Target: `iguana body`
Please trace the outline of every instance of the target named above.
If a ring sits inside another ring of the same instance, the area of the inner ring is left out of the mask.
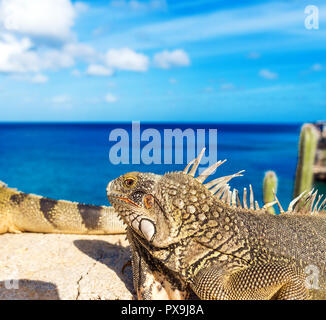
[[[326,299],[326,216],[319,212],[324,208],[324,201],[318,208],[315,202],[316,194],[303,195],[291,202],[288,211],[279,215],[272,215],[265,209],[254,208],[253,192],[250,196],[250,205],[248,209],[246,191],[242,204],[236,191],[231,192],[227,181],[240,174],[220,178],[203,185],[204,180],[221,162],[206,170],[201,176],[194,178],[202,154],[196,160],[188,174],[189,166],[182,172],[168,173],[163,176],[136,172],[129,173],[109,183],[107,190],[108,199],[127,225],[127,233],[132,251],[132,262],[135,288],[139,299],[182,299],[187,297],[191,290],[202,299]],[[300,199],[305,201],[305,206],[299,207]]]
[[[48,233],[90,234],[106,234],[125,233],[125,228],[112,207],[98,206],[88,205],[61,200],[57,200],[46,198],[32,194],[27,194],[8,187],[0,181],[0,233],[11,232],[17,233],[27,231],[31,232]]]

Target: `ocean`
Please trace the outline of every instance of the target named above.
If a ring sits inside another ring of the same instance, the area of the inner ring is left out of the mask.
[[[150,172],[162,174],[168,171],[182,170],[186,164],[186,156],[184,152],[184,164],[144,164],[141,160],[139,164],[113,164],[110,155],[110,151],[117,142],[109,141],[109,137],[113,130],[119,128],[127,133],[131,142],[131,123],[1,123],[0,128],[0,179],[10,186],[22,191],[57,199],[62,199],[97,205],[109,205],[106,195],[106,186],[109,181],[127,172],[134,171]],[[217,153],[218,159],[229,159],[216,172],[212,178],[229,174],[245,169],[244,176],[231,180],[230,185],[240,190],[252,183],[256,199],[262,205],[262,185],[265,172],[273,169],[277,174],[279,183],[277,195],[285,208],[292,198],[295,172],[297,160],[298,142],[301,124],[282,125],[260,124],[211,124],[171,123],[167,124],[149,123],[141,124],[141,133],[146,129],[150,128],[154,129],[159,133],[162,140],[161,149],[162,161],[164,157],[164,130],[178,128],[182,130],[191,129],[195,134],[197,129],[205,129],[207,139],[209,129],[217,131]],[[149,143],[143,141],[140,145],[140,151]],[[129,158],[132,154],[132,146],[129,142]]]

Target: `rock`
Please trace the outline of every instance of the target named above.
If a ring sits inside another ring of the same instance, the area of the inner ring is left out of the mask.
[[[128,243],[125,239],[125,235],[109,235],[105,236],[50,234],[23,233],[21,234],[6,234],[0,235],[0,300],[22,299],[27,300],[49,300],[66,299],[71,300],[106,299],[134,299],[135,295],[133,288],[131,267],[126,267],[124,273],[121,272],[124,265],[130,258]]]

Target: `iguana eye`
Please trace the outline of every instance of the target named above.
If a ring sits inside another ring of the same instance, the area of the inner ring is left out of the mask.
[[[144,204],[147,209],[150,209],[154,204],[154,197],[151,195],[145,195],[144,198]]]
[[[126,177],[124,180],[124,184],[127,188],[131,188],[135,183],[136,182],[136,178],[132,177]]]

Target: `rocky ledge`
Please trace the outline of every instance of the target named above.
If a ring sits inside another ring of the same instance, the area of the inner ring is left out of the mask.
[[[125,235],[93,236],[85,235],[42,234],[26,233],[20,234],[8,234],[0,235],[0,300],[11,300],[15,299],[32,300],[45,300],[53,299],[78,300],[101,299],[111,300],[116,299],[135,299],[132,281],[132,272],[130,267],[126,267],[123,273],[122,268],[130,258],[128,243],[125,239]]]

